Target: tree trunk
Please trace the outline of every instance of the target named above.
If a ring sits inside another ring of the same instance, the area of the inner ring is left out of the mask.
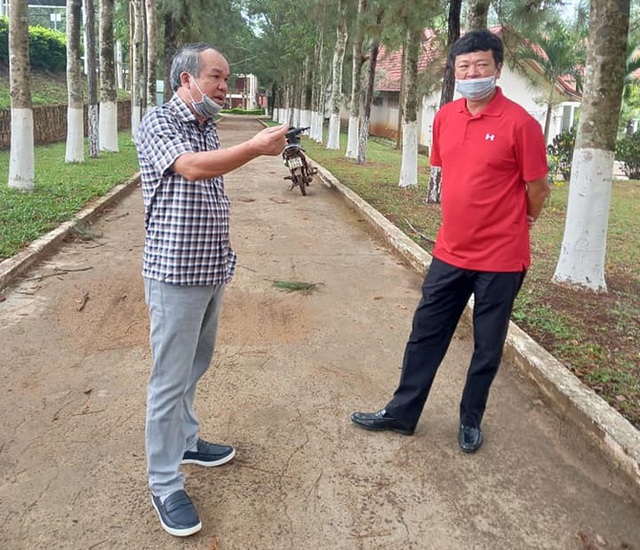
[[[309,57],[307,55],[304,62],[304,78],[302,84],[301,97],[300,95],[301,102],[300,125],[301,127],[310,128],[310,122],[311,112],[309,108],[308,95],[309,87],[309,83],[311,79],[311,65],[309,61]],[[309,130],[305,130],[305,135],[309,135]]]
[[[277,111],[278,109],[276,101],[277,95],[277,87],[274,82],[271,87],[271,91],[268,99],[268,103],[267,107],[273,121],[277,121],[278,119]]]
[[[548,138],[550,129],[551,119],[553,108],[553,103],[554,87],[555,77],[551,82],[551,88],[547,102],[547,106],[545,118],[544,132],[545,144],[549,143],[548,142]]]
[[[338,23],[336,31],[336,42],[334,52],[332,70],[332,111],[329,126],[327,143],[326,148],[335,150],[339,149],[340,127],[340,113],[342,105],[342,72],[348,34],[346,16],[346,9],[345,0],[340,0],[340,6],[338,18]]]
[[[284,122],[286,122],[289,126],[293,126],[294,118],[293,95],[293,86],[290,84],[285,87],[285,103],[286,109]]]
[[[118,152],[119,148],[118,142],[117,111],[117,99],[115,75],[114,18],[114,0],[100,0],[100,29],[99,33],[100,43],[100,82],[99,139],[100,149],[104,151]]]
[[[314,112],[312,115],[312,127],[310,137],[318,143],[323,143],[325,100],[326,102],[326,92],[325,87],[327,79],[325,71],[324,36],[324,31],[320,29],[320,34],[317,46],[316,58],[317,62],[316,78],[314,82],[315,98],[313,105]]]
[[[96,29],[94,0],[84,0],[85,19],[86,29],[86,49],[85,53],[87,69],[87,77],[89,98],[88,113],[88,125],[89,157],[94,158],[99,158],[99,114],[98,93],[96,48]]]
[[[362,122],[360,129],[358,148],[358,155],[357,162],[361,165],[366,163],[366,153],[371,112],[371,106],[373,98],[375,79],[375,73],[380,45],[380,39],[377,35],[372,42],[369,53],[369,63],[367,85],[363,107]],[[381,25],[383,13],[379,11],[377,17],[377,23],[378,27]]]
[[[10,91],[11,101],[11,130],[10,161],[8,183],[8,187],[24,190],[31,190],[34,186],[34,137],[33,116],[30,85],[30,67],[28,41],[23,37],[28,36],[28,6],[27,0],[10,0],[9,38]]]
[[[164,18],[164,87],[163,98],[164,102],[169,101],[173,95],[173,91],[171,87],[170,76],[170,72],[173,56],[175,55],[177,48],[177,39],[171,15],[169,13],[165,13]]]
[[[349,158],[357,158],[358,146],[358,131],[359,127],[362,86],[362,69],[364,62],[364,58],[362,50],[364,33],[362,20],[367,6],[367,0],[358,0],[358,13],[355,33],[352,51],[352,76],[351,101],[346,152],[345,156]]]
[[[67,26],[66,30],[67,44],[67,80],[68,98],[67,121],[67,135],[65,161],[69,163],[75,163],[84,162],[84,115],[82,69],[82,64],[80,42],[82,18],[82,0],[67,0]]]
[[[548,138],[550,129],[552,110],[553,108],[551,103],[548,103],[547,106],[545,118],[544,133],[545,144],[548,143]]]
[[[408,51],[406,41],[406,35],[403,42],[402,51],[400,73],[400,89],[398,101],[396,126],[395,149],[400,149],[402,140],[402,128],[403,112],[405,96],[405,76],[407,64],[407,55]],[[406,23],[405,25],[405,34],[406,32]]]
[[[553,280],[577,288],[606,293],[605,266],[607,228],[610,205],[614,151],[625,72],[625,64],[630,15],[630,0],[591,0],[590,23],[582,109],[572,164],[568,206],[563,241]]]
[[[319,50],[321,47],[321,40],[322,36],[321,32],[316,31],[316,38],[314,46],[313,67],[315,68],[311,72],[311,84],[310,125],[309,135],[311,139],[316,139],[317,127],[318,89],[319,74],[321,66],[319,63]]]
[[[471,0],[468,8],[467,17],[467,30],[469,31],[483,29],[487,27],[488,11],[490,6],[491,0]]]
[[[143,114],[144,104],[144,95],[146,81],[144,67],[144,31],[145,27],[144,0],[131,0],[131,5],[133,9],[133,20],[132,53],[131,60],[132,64],[131,73],[132,77],[131,82],[131,131],[133,136],[135,136]]]
[[[146,106],[155,106],[157,103],[156,97],[157,87],[157,54],[158,48],[157,37],[158,33],[157,28],[157,5],[156,0],[146,0],[146,27],[147,45],[146,49],[147,59],[146,63],[147,71],[147,90],[146,94],[147,98]]]
[[[279,109],[278,108],[279,117],[278,122],[281,124],[288,122],[287,117],[288,117],[286,99],[286,87],[281,87],[278,91],[278,95],[279,101],[278,99]]]
[[[116,72],[116,84],[118,89],[127,89],[127,84],[124,73],[124,63],[123,46],[121,41],[117,40],[116,39],[115,46]]]
[[[413,29],[407,28],[405,36],[405,46],[406,58],[404,76],[404,86],[402,148],[402,161],[399,182],[400,187],[416,186],[418,182],[418,129],[417,118],[419,97],[417,88],[419,55],[422,49],[422,40],[423,32],[422,28]]]
[[[450,50],[451,46],[460,36],[460,17],[462,0],[451,0],[448,15],[448,50]],[[455,80],[454,67],[447,57],[444,73],[439,107],[441,107],[453,99],[455,87]],[[441,203],[441,190],[442,180],[440,167],[430,167],[430,176],[426,202],[437,204]]]

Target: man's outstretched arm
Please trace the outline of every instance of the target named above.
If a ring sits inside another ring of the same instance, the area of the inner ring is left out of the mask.
[[[216,150],[182,154],[175,162],[172,167],[174,171],[190,181],[194,181],[222,175],[231,171],[262,155],[268,155],[272,156],[280,154],[285,146],[285,135],[289,127],[286,123],[279,126],[266,128],[247,141],[230,147]]]

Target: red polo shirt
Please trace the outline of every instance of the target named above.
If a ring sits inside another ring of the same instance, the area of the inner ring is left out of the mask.
[[[548,173],[545,142],[540,124],[519,105],[506,98],[498,86],[495,97],[479,114],[471,115],[466,107],[466,99],[461,99],[444,105],[437,113],[434,121],[431,165],[442,167],[442,223],[433,252],[433,256],[456,267],[478,271],[507,272],[521,271],[530,265],[530,251],[525,182],[540,179]]]

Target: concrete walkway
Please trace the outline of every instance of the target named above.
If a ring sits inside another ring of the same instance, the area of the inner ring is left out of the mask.
[[[210,550],[529,549],[640,548],[640,507],[631,466],[614,467],[598,438],[559,409],[519,365],[515,352],[505,361],[495,383],[484,425],[486,443],[477,455],[462,455],[456,442],[458,403],[472,344],[464,325],[459,330],[437,378],[428,406],[413,437],[365,432],[350,425],[349,412],[383,405],[397,384],[402,353],[419,293],[421,277],[394,249],[404,246],[401,238],[393,248],[373,234],[366,219],[371,215],[326,185],[315,181],[307,197],[288,189],[284,168],[278,158],[260,159],[225,177],[232,205],[233,244],[240,257],[237,274],[227,291],[215,362],[199,388],[198,409],[204,436],[236,445],[237,459],[222,468],[185,467],[188,488],[202,516],[204,530],[187,540],[174,539],[162,531],[149,501],[145,478],[144,445],[145,385],[149,370],[148,325],[139,272],[143,230],[141,191],[136,188],[107,210],[88,228],[94,239],[68,242],[5,289],[0,308],[0,380],[4,389],[0,412],[0,549],[124,549],[193,548]],[[256,122],[229,119],[220,125],[223,146],[236,143],[260,129]],[[272,286],[275,279],[317,283],[313,293],[283,292]]]

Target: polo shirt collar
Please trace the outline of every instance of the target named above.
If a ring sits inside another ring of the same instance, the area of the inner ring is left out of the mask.
[[[506,101],[506,99],[503,94],[500,86],[496,86],[496,93],[489,103],[478,113],[472,116],[476,117],[485,116],[500,116],[503,112]],[[460,104],[460,112],[464,112],[470,114],[466,105],[466,100],[462,97]]]

